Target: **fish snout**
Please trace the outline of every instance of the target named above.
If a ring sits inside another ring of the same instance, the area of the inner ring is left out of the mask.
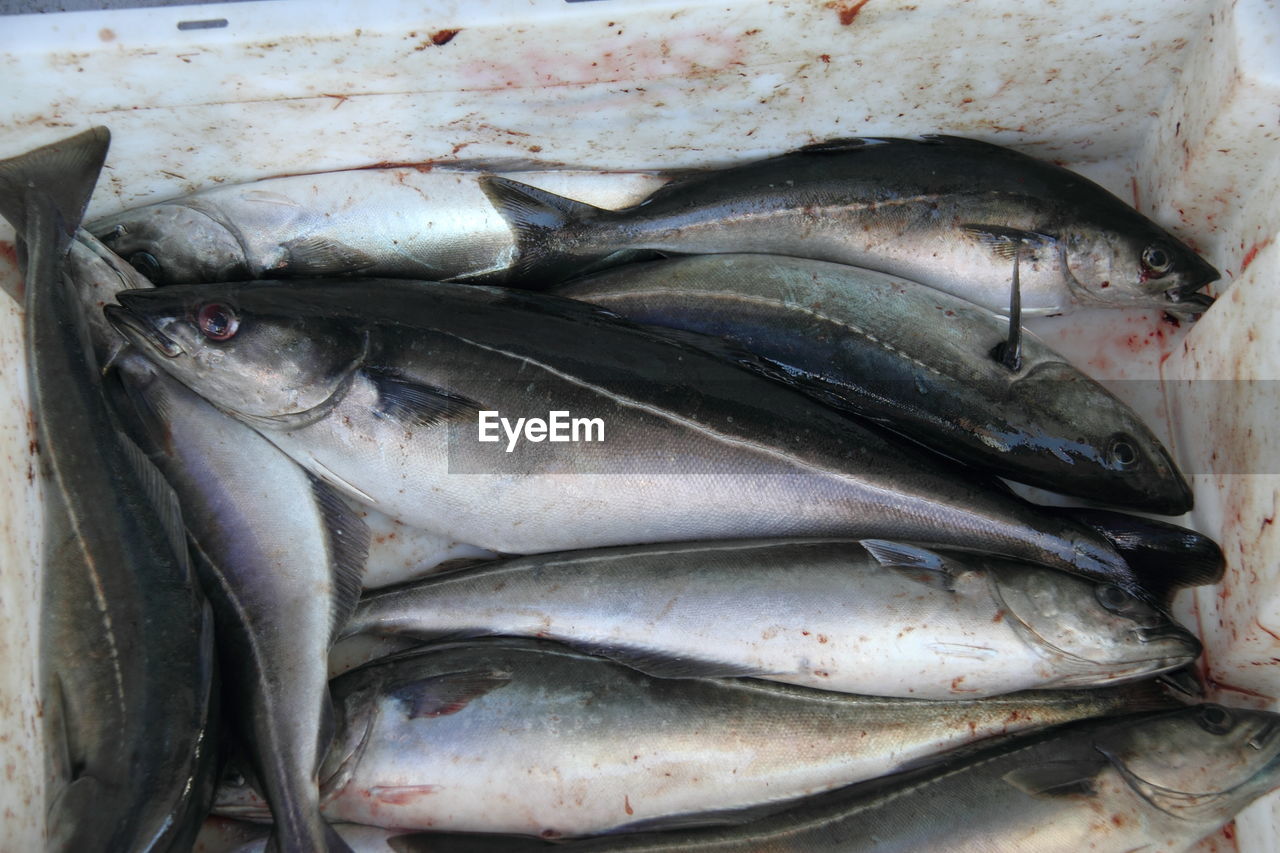
[[[105,305],[103,310],[109,322],[127,339],[143,348],[157,351],[168,358],[174,358],[185,353],[182,347],[147,319],[130,310],[126,305]],[[127,302],[128,293],[118,294],[120,302]]]

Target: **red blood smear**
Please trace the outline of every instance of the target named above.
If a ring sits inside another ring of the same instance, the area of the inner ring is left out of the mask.
[[[849,6],[838,7],[840,23],[844,26],[850,25],[869,0],[857,0],[859,1]],[[834,6],[837,4],[830,4]]]
[[[1241,273],[1243,273],[1254,260],[1261,249],[1270,244],[1271,238],[1259,243],[1255,243],[1247,252],[1241,262]]]
[[[10,265],[16,269],[18,265],[16,251],[16,247],[12,244],[4,241],[0,241],[0,258],[2,258]]]

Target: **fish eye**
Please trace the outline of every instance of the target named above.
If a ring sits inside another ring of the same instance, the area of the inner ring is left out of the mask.
[[[208,338],[215,341],[224,341],[233,337],[238,330],[239,321],[234,311],[227,305],[220,303],[207,303],[199,308],[196,317],[197,324],[201,332]]]
[[[1169,272],[1173,264],[1172,256],[1164,249],[1155,245],[1145,248],[1141,257],[1142,266],[1149,272],[1158,276]]]
[[[1212,734],[1224,734],[1231,729],[1233,720],[1231,715],[1226,709],[1216,705],[1206,705],[1198,711],[1197,720],[1202,729]]]
[[[141,274],[154,283],[162,283],[162,269],[157,259],[150,253],[144,251],[133,254],[127,259],[131,266]]]
[[[1098,601],[1103,607],[1109,611],[1121,614],[1125,613],[1132,609],[1137,602],[1134,596],[1117,586],[1110,584],[1105,584],[1096,588],[1095,594]]]
[[[1122,434],[1113,436],[1109,439],[1107,447],[1107,456],[1111,464],[1121,469],[1129,469],[1135,467],[1139,460],[1138,453],[1134,445],[1128,437]]]

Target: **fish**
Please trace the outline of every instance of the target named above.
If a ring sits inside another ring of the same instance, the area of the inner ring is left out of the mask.
[[[619,250],[640,249],[682,254],[751,252],[812,258],[877,270],[931,286],[994,311],[1007,311],[1010,267],[1021,267],[1022,312],[1029,315],[1065,313],[1083,307],[1153,307],[1188,316],[1202,313],[1213,300],[1199,291],[1220,274],[1179,239],[1094,183],[1066,169],[998,145],[954,136],[933,135],[915,139],[836,139],[766,159],[714,170],[669,183],[635,206],[615,211],[604,211],[500,176],[485,177],[481,184],[507,219],[518,245],[515,268],[529,286],[546,286],[570,278]]]
[[[783,368],[799,387],[831,406],[871,420],[950,457],[1020,483],[1108,504],[1170,515],[1183,515],[1193,507],[1193,494],[1168,449],[1131,409],[1032,335],[1020,330],[1021,364],[1012,370],[993,354],[1005,339],[1010,321],[962,299],[907,280],[831,262],[753,254],[687,256],[607,271],[554,288],[557,294],[598,305],[637,322],[725,338]]]
[[[47,773],[45,815],[48,851],[163,850],[189,848],[213,792],[216,715],[211,614],[188,562],[177,501],[164,480],[136,446],[122,435],[103,395],[68,253],[106,156],[110,133],[101,126],[0,162],[0,214],[14,226],[23,247],[28,371],[45,495],[39,661]]]
[[[327,688],[328,653],[336,628],[350,615],[358,597],[370,532],[332,489],[315,480],[253,430],[224,415],[128,347],[103,314],[100,306],[124,288],[150,287],[145,278],[81,228],[69,257],[90,324],[90,338],[107,375],[108,396],[124,427],[174,489],[194,555],[196,572],[212,605],[219,661],[231,721],[250,748],[278,815],[277,850],[347,850],[319,816],[316,772],[332,734]]]
[[[310,475],[253,430],[223,414],[134,351],[116,358],[112,371],[129,403],[141,444],[178,493],[205,588],[214,608],[220,661],[230,720],[250,750],[276,819],[275,851],[346,851],[350,849],[320,817],[317,773],[333,732],[328,686],[328,653],[336,632],[356,606],[369,542],[369,530],[332,488]]]
[[[1280,786],[1280,714],[1203,705],[1072,724],[972,754],[954,762],[820,795],[786,810],[735,826],[610,836],[566,842],[554,847],[564,853],[690,851],[824,851],[945,850],[960,853],[1012,853],[1016,851],[1124,853],[1139,850],[1183,850],[1215,831],[1255,799]],[[422,834],[397,838],[389,843],[399,853],[427,850],[446,853],[544,850],[549,845],[539,840]]]
[[[884,700],[740,679],[660,680],[605,660],[543,642],[493,640],[423,647],[355,670],[332,684],[342,723],[325,766],[324,811],[329,820],[411,829],[520,833],[548,837],[569,837],[612,830],[629,824],[783,801],[930,761],[950,749],[1089,716],[1145,707],[1167,707],[1168,698],[1150,683],[1103,690],[1025,693],[984,701]],[[266,813],[243,775],[231,770],[214,812],[239,819],[265,819]]]
[[[1162,612],[1118,588],[1054,570],[972,554],[936,552],[908,544],[869,540],[736,540],[589,550],[521,557],[449,573],[365,595],[343,632],[431,640],[492,635],[546,638],[619,661],[657,677],[746,676],[847,693],[926,699],[976,698],[1029,689],[1092,686],[1142,678],[1189,664],[1201,651],[1197,638]]]
[[[508,226],[477,183],[485,170],[427,167],[374,168],[288,176],[203,190],[183,197],[131,209],[97,219],[88,226],[94,234],[156,284],[194,283],[273,278],[348,275],[400,277],[419,279],[453,278],[503,284],[509,277],[516,246]],[[546,170],[509,173],[529,183],[611,207],[636,203],[667,181],[660,175],[643,172],[606,173],[577,170]]]
[[[462,284],[331,280],[192,285],[123,292],[105,310],[114,326],[161,367],[218,407],[252,426],[317,477],[399,521],[497,552],[519,554],[646,542],[721,538],[853,535],[985,551],[1141,587],[1124,560],[1098,532],[1014,498],[978,475],[832,411],[791,388],[591,306],[542,294]],[[480,440],[485,418],[543,419],[554,411],[600,425],[599,433],[547,439],[547,431],[519,444]]]

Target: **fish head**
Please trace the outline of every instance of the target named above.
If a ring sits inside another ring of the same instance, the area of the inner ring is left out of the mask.
[[[246,252],[235,232],[216,217],[213,211],[183,203],[163,203],[126,211],[92,224],[92,231],[103,243],[157,285],[242,280],[249,277]]]
[[[1162,611],[1119,586],[1036,566],[992,558],[987,562],[997,598],[1017,631],[1060,675],[1052,682],[1056,687],[1077,684],[1093,685],[1131,680],[1180,667],[1194,660],[1202,649],[1197,638]]]
[[[348,386],[365,353],[367,337],[363,329],[318,310],[310,310],[280,285],[255,286],[251,284],[187,285],[121,292],[117,297],[120,304],[105,307],[108,319],[133,344],[161,368],[217,407],[256,426],[286,428],[300,425],[326,413]]]
[[[1127,718],[1103,729],[1094,738],[1094,747],[1115,766],[1128,785],[1153,806],[1177,818],[1216,825],[1228,819],[1248,803],[1280,785],[1280,715],[1268,712],[1227,708],[1213,704],[1199,704],[1149,717]]]
[[[1035,365],[1012,384],[1010,392],[1021,410],[1028,413],[1030,441],[1053,468],[1044,472],[1047,477],[1064,482],[1063,490],[1071,493],[1105,496],[1108,503],[1168,515],[1180,515],[1192,509],[1193,493],[1168,450],[1142,419],[1099,384],[1064,362],[1046,361]]]
[[[1081,301],[1123,306],[1154,306],[1179,314],[1201,313],[1213,300],[1198,291],[1220,277],[1220,273],[1181,241],[1145,218],[1135,216],[1126,208],[1127,215],[1111,227],[1082,227],[1068,232],[1062,240],[1069,277]]]

